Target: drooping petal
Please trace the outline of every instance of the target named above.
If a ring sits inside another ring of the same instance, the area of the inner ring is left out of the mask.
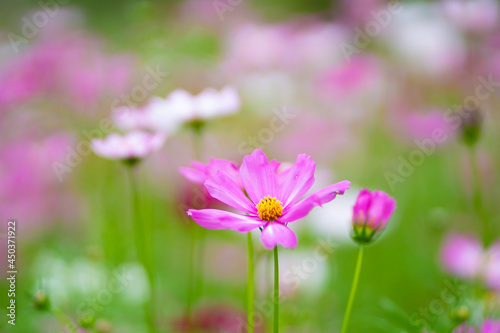
[[[266,224],[261,234],[261,240],[264,245],[267,249],[272,249],[278,245],[281,245],[286,248],[295,248],[297,245],[297,237],[292,230],[282,223],[275,221]]]
[[[205,228],[218,230],[223,229],[229,229],[241,232],[248,232],[264,225],[266,223],[255,217],[237,214],[234,213],[216,209],[203,209],[199,210],[191,209],[186,212],[196,222],[201,226]]]
[[[203,184],[206,179],[206,173],[203,172],[197,169],[189,168],[185,167],[181,167],[177,169],[187,180],[197,184]]]
[[[256,210],[255,206],[245,195],[239,186],[226,174],[224,172],[218,171],[205,182],[205,186],[212,197],[232,207],[244,212],[252,214],[256,214]]]
[[[281,221],[286,222],[291,222],[295,221],[304,217],[316,206],[320,206],[326,203],[331,201],[339,194],[344,194],[345,190],[350,188],[350,181],[345,180],[329,186],[319,190],[311,194],[299,202],[293,205],[287,207],[280,219]]]
[[[305,195],[313,185],[314,181],[315,162],[311,158],[311,157],[304,154],[300,154],[292,168],[287,171],[287,175],[284,183],[280,191],[280,195],[279,199],[281,200],[285,207],[294,203]]]
[[[279,193],[279,190],[277,178],[274,168],[268,160],[266,155],[258,148],[250,155],[245,156],[244,160],[240,168],[240,176],[245,189],[253,202],[257,203],[266,196],[276,197]]]

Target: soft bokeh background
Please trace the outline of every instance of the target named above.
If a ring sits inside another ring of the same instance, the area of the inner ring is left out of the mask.
[[[349,332],[422,332],[425,327],[430,331],[449,332],[461,321],[456,311],[467,309],[470,324],[479,324],[486,317],[499,318],[499,293],[474,280],[459,279],[444,270],[439,259],[442,242],[451,231],[475,236],[488,246],[500,238],[499,125],[500,38],[499,7],[494,0],[387,3],[381,0],[345,1],[256,0],[124,1],[46,1],[2,0],[0,17],[0,211],[2,243],[0,295],[2,332],[66,332],[61,317],[80,323],[82,311],[115,281],[117,272],[126,272],[133,281],[97,304],[94,332],[145,332],[144,308],[152,294],[148,279],[135,258],[129,183],[124,165],[95,156],[89,149],[90,139],[111,133],[100,128],[117,106],[141,107],[153,96],[164,97],[178,87],[195,94],[209,87],[234,86],[243,101],[238,113],[208,121],[202,135],[200,160],[207,163],[210,157],[230,159],[239,165],[244,155],[260,146],[270,158],[293,163],[298,153],[310,154],[317,163],[316,187],[345,179],[352,181],[352,189],[291,227],[300,237],[297,249],[281,249],[284,300],[281,309],[282,332],[339,332],[355,266],[356,246],[348,237],[348,223],[357,192],[362,188],[384,190],[397,200],[397,209],[381,239],[367,249]],[[196,159],[195,138],[189,127],[169,134],[165,146],[142,163],[138,172],[142,219],[154,227],[157,323],[160,332],[182,331],[188,296],[191,240],[194,233],[200,240],[194,250],[198,277],[194,283],[193,317],[201,322],[199,331],[240,332],[245,315],[246,236],[235,232],[203,230],[184,216],[198,190],[181,177],[177,169]],[[258,230],[254,232],[256,252],[257,312],[266,322],[259,328],[266,332],[271,321],[272,256],[258,240]],[[16,327],[7,324],[6,237],[8,219],[18,220],[17,258]],[[458,111],[477,99],[481,115],[479,142],[466,145]],[[52,311],[37,310],[36,296],[41,291],[49,298]],[[433,138],[433,130],[440,128],[447,138],[438,144]],[[324,254],[328,260],[310,261],[316,250]],[[442,298],[455,285],[453,302]],[[488,220],[491,230],[485,235],[484,220]]]

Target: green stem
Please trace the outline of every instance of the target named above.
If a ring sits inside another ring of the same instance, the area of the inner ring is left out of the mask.
[[[193,142],[194,156],[197,161],[201,161],[203,148],[203,132],[202,128],[200,128],[193,131]]]
[[[274,249],[274,328],[273,332],[278,333],[279,331],[279,270],[278,251],[278,247],[277,245]]]
[[[481,176],[478,163],[479,163],[475,147],[471,147],[470,154],[470,160],[472,172],[473,199],[473,203],[474,209],[478,217],[482,220],[483,224],[483,242],[485,246],[488,246],[490,237],[490,228],[488,218],[483,209],[482,191],[481,180]]]
[[[248,250],[248,271],[247,294],[247,333],[253,333],[254,331],[254,271],[254,262],[253,245],[251,232],[247,232]]]
[[[53,308],[52,311],[53,314],[58,318],[61,323],[68,327],[71,332],[76,333],[78,332],[78,330],[76,326],[68,316],[61,310],[57,308]]]
[[[341,333],[343,333],[347,332],[347,329],[354,300],[357,288],[361,267],[363,255],[363,251],[364,247],[360,245],[357,261],[356,268],[351,289],[347,306],[343,322]]]
[[[134,239],[137,257],[140,262],[146,267],[143,268],[147,269],[145,264],[144,251],[144,230],[145,229],[141,228],[139,214],[139,197],[137,187],[137,183],[135,178],[135,174],[136,170],[135,167],[129,167],[129,178],[131,190],[131,196],[133,219],[133,223]]]
[[[193,224],[191,230],[191,238],[189,258],[188,287],[187,307],[186,312],[188,323],[190,323],[192,312],[192,307],[197,295],[197,289],[203,290],[203,274],[204,252],[204,234],[197,234],[200,232],[194,222],[190,222]],[[193,126],[193,148],[195,160],[200,161],[202,154],[203,125],[201,122],[198,126]],[[198,267],[199,271],[195,272],[195,267]],[[198,253],[196,253],[198,249]]]
[[[140,218],[140,209],[139,196],[135,174],[136,168],[132,165],[129,169],[129,177],[131,189],[133,213],[133,221],[134,237],[136,252],[139,261],[143,266],[148,276],[151,287],[151,299],[150,304],[146,304],[145,309],[145,314],[149,332],[155,332],[154,317],[153,315],[154,311],[154,305],[155,299],[154,295],[155,291],[154,284],[154,279],[149,260],[149,253],[146,249],[145,241],[151,246],[151,241],[148,236],[149,233],[146,225],[141,225]]]
[[[191,320],[191,312],[194,295],[194,280],[195,258],[196,236],[196,226],[193,224],[191,224],[191,239],[189,253],[189,261],[188,284],[187,306],[186,313],[188,325]]]

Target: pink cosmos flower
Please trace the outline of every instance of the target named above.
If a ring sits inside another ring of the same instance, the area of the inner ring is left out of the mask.
[[[395,208],[395,200],[386,193],[381,191],[375,191],[371,192],[366,189],[362,189],[359,194],[355,204],[353,208],[352,227],[353,230],[352,237],[355,241],[361,244],[365,244],[369,243],[378,235],[383,231]]]
[[[228,86],[219,91],[211,88],[206,89],[197,95],[193,95],[186,91],[179,89],[172,92],[164,99],[157,97],[151,98],[145,106],[137,110],[126,108],[121,108],[117,109],[114,116],[114,120],[119,127],[125,130],[141,128],[170,133],[179,128],[182,124],[197,121],[204,121],[211,118],[233,114],[239,110],[241,104],[239,96],[236,90],[232,87]]]
[[[473,236],[463,235],[452,233],[446,237],[441,252],[441,261],[445,269],[450,272],[464,278],[472,279],[477,276],[481,267],[483,255],[483,249],[479,241]]]
[[[166,138],[163,134],[159,133],[153,134],[141,131],[132,131],[122,136],[116,133],[111,134],[104,139],[94,139],[92,142],[92,148],[97,155],[107,158],[114,159],[121,159],[125,160],[138,159],[142,158],[161,148]]]
[[[244,191],[227,174],[221,171],[217,172],[205,182],[205,186],[212,197],[246,214],[244,215],[216,209],[188,210],[187,214],[203,227],[211,229],[230,229],[242,232],[248,232],[257,228],[262,228],[261,241],[267,249],[272,249],[279,244],[288,248],[294,248],[297,244],[297,238],[294,232],[288,228],[287,224],[298,220],[304,217],[316,206],[320,206],[334,199],[337,194],[343,194],[350,185],[350,181],[344,181],[331,185],[319,190],[300,200],[308,191],[314,183],[314,177],[315,163],[310,156],[303,154],[298,155],[296,162],[286,173],[285,181],[280,185],[277,173],[277,162],[269,162],[266,155],[258,148],[250,155],[246,155],[239,171]]]

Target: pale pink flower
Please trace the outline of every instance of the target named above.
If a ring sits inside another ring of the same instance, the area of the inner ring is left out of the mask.
[[[111,134],[103,139],[94,139],[92,142],[92,148],[97,155],[107,158],[114,159],[121,159],[125,160],[134,159],[140,159],[160,149],[164,143],[166,138],[164,134],[160,133],[151,134],[151,133],[140,131],[132,131],[122,136],[116,133]]]
[[[200,121],[205,121],[212,118],[234,114],[239,110],[241,103],[238,93],[234,88],[228,86],[219,91],[211,88],[206,89],[197,95],[193,95],[186,91],[179,89],[172,92],[164,99],[157,97],[151,98],[145,106],[139,109],[135,109],[124,107],[117,109],[113,116],[114,120],[119,127],[125,130],[141,128],[171,133],[178,129],[180,126],[186,123]]]
[[[396,125],[403,135],[413,142],[417,140],[421,141],[425,140],[427,141],[431,140],[435,146],[441,146],[454,137],[454,132],[450,123],[445,117],[445,113],[437,109],[432,109],[424,112],[406,111],[398,112],[397,117],[398,121]]]

